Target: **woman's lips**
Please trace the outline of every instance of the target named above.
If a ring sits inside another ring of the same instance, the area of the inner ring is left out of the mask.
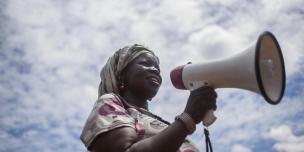
[[[149,80],[155,84],[158,85],[160,85],[160,80],[155,76],[149,76],[148,79]]]

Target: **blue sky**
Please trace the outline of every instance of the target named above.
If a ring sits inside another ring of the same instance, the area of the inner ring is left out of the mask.
[[[173,121],[174,117],[183,111],[189,92],[175,89],[170,82],[169,73],[174,67],[191,61],[194,63],[226,57],[240,52],[256,41],[259,34],[266,30],[271,31],[279,41],[284,55],[287,76],[285,96],[279,105],[274,106],[268,104],[259,96],[248,91],[233,89],[217,89],[218,95],[217,121],[210,128],[212,141],[215,151],[232,152],[252,152],[256,151],[267,152],[303,152],[304,136],[304,73],[303,59],[304,47],[304,8],[304,0],[280,0],[270,1],[264,0],[250,1],[230,0],[159,0],[147,1],[131,0],[121,1],[113,0],[69,1],[47,0],[1,0],[0,5],[0,140],[0,151],[6,152],[33,151],[86,151],[79,138],[84,123],[97,97],[97,89],[99,82],[99,71],[108,58],[118,49],[126,45],[136,43],[146,45],[160,57],[163,83],[158,94],[150,103],[150,110],[168,120]],[[191,137],[203,152],[204,148],[202,134],[202,127],[198,125],[197,130]]]

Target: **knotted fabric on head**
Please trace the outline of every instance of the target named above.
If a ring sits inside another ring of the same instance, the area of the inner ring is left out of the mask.
[[[141,54],[150,53],[155,56],[159,65],[159,60],[152,51],[141,45],[135,44],[133,45],[124,47],[115,52],[113,56],[109,58],[106,64],[102,69],[100,73],[101,82],[100,83],[98,93],[98,97],[102,96],[104,94],[108,93],[112,93],[119,94],[119,80],[121,72],[128,64]]]

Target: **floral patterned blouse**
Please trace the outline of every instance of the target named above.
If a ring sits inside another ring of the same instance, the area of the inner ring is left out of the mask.
[[[100,134],[120,127],[130,127],[135,129],[138,136],[138,141],[143,139],[148,138],[160,132],[168,126],[166,123],[142,111],[132,107],[127,106],[125,102],[120,99],[118,95],[112,94],[105,94],[98,99],[94,106],[92,111],[87,120],[80,138],[88,149],[90,151],[90,145],[95,138]],[[198,149],[194,146],[192,142],[186,139],[177,152],[198,152]]]

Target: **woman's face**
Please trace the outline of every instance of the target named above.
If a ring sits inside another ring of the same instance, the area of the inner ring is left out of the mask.
[[[146,53],[141,55],[136,58],[130,63],[129,64],[123,72],[123,81],[127,87],[128,91],[130,91],[136,95],[141,97],[143,98],[150,99],[155,96],[162,82],[162,79],[160,75],[160,71],[158,63],[155,57],[150,53]]]

